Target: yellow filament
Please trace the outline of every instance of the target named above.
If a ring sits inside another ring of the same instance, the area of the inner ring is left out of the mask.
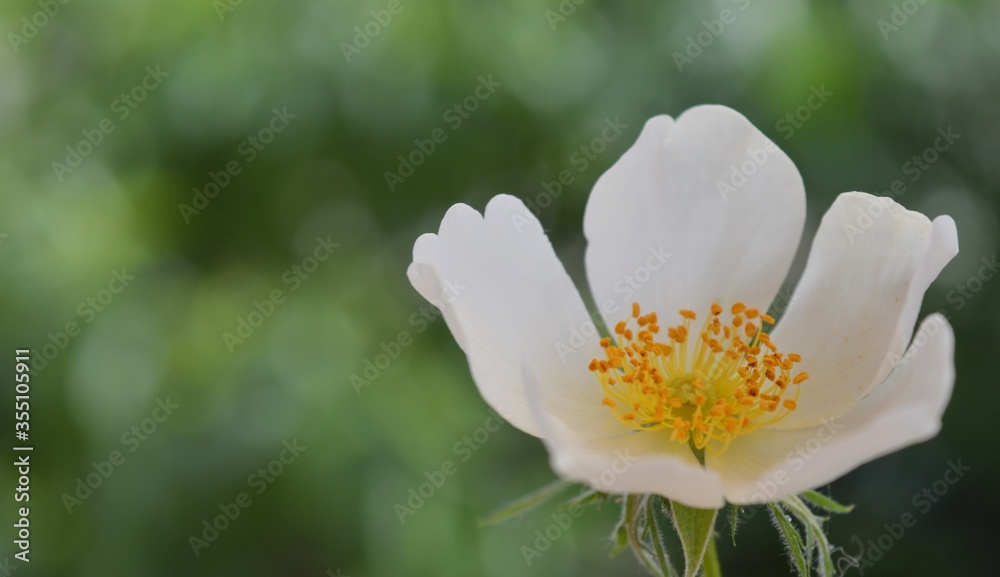
[[[725,309],[715,302],[696,335],[690,325],[698,318],[695,310],[680,310],[681,323],[666,329],[667,341],[657,340],[661,330],[656,312],[642,316],[639,303],[633,303],[630,318],[616,324],[614,337],[600,340],[606,359],[592,359],[589,368],[598,377],[605,394],[602,402],[623,423],[635,430],[650,431],[672,428],[671,439],[717,455],[724,452],[735,437],[779,421],[796,409],[800,384],[808,378],[808,373],[802,371],[792,377],[792,368],[803,359],[797,353],[782,354],[763,330],[765,324],[774,325],[774,318],[738,302],[729,309],[732,319],[725,323],[720,319]]]

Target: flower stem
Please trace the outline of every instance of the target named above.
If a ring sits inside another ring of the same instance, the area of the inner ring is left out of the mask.
[[[648,496],[646,500],[646,518],[647,526],[652,528],[651,543],[652,543],[661,575],[665,577],[676,577],[676,572],[670,562],[665,552],[662,540],[662,530],[656,515],[653,497]]]
[[[707,551],[703,563],[703,568],[702,577],[722,577],[721,567],[719,561],[716,546],[716,540],[714,536],[712,536],[709,541]]]
[[[625,496],[625,525],[629,543],[637,559],[653,576],[666,577],[661,575],[654,563],[650,552],[646,547],[639,532],[640,519],[648,497],[644,495],[630,494]]]

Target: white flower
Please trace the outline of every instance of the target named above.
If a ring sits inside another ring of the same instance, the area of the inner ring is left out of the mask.
[[[931,314],[912,337],[924,291],[958,250],[954,220],[944,215],[932,221],[885,198],[855,192],[839,195],[819,226],[803,276],[790,300],[778,294],[798,247],[806,215],[803,183],[792,161],[740,114],[722,106],[698,106],[673,119],[664,115],[649,120],[634,146],[597,181],[585,211],[586,271],[596,310],[615,339],[601,339],[582,299],[536,219],[516,197],[502,195],[490,200],[484,216],[460,203],[446,213],[438,233],[418,238],[408,275],[415,289],[439,308],[469,362],[473,378],[486,401],[519,429],[544,439],[557,473],[611,493],[655,493],[700,509],[772,501],[826,484],[867,461],[935,435],[954,383],[953,332],[942,315]],[[778,322],[762,313],[772,306],[783,314]]]

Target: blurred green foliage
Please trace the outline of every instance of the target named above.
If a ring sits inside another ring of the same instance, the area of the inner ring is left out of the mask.
[[[12,0],[0,6],[0,203],[0,347],[11,377],[14,348],[31,347],[38,363],[32,387],[32,562],[17,575],[467,576],[640,574],[631,558],[607,559],[614,507],[584,515],[529,567],[520,551],[551,523],[551,507],[500,527],[477,529],[477,518],[553,478],[541,443],[505,425],[469,452],[457,450],[490,416],[447,329],[410,287],[404,275],[414,238],[436,227],[447,206],[462,201],[480,209],[498,192],[541,202],[545,184],[570,169],[574,180],[540,215],[573,276],[582,281],[582,212],[592,182],[633,142],[646,118],[711,101],[741,110],[797,162],[810,195],[807,239],[836,194],[853,189],[888,195],[896,178],[908,186],[898,202],[931,215],[952,214],[963,250],[927,295],[924,310],[946,312],[958,331],[958,384],[940,437],[859,469],[833,485],[834,496],[858,509],[833,523],[833,539],[854,554],[853,537],[876,540],[957,457],[973,469],[864,575],[989,575],[999,468],[996,418],[1000,301],[994,281],[967,298],[958,292],[997,251],[1000,162],[1000,5],[990,0],[918,2],[730,0],[679,3],[410,1],[293,0],[289,2]],[[789,568],[764,514],[758,514],[721,554],[726,575],[781,575]],[[189,538],[244,491],[253,501],[209,546],[194,553]],[[401,523],[396,508],[448,459],[456,464],[446,483]],[[12,554],[15,472],[2,466],[0,562]],[[390,187],[385,176],[437,129],[446,137],[410,176]],[[65,499],[117,449],[125,461],[69,514]],[[906,166],[949,126],[962,136],[914,181]],[[275,289],[285,297],[243,342],[230,347],[222,335],[234,332]],[[608,118],[627,124],[623,136],[584,164],[575,153],[599,134]],[[249,476],[272,464],[293,439],[307,448],[258,493]],[[293,288],[286,271],[307,266],[320,237],[340,245]],[[489,74],[502,85],[465,117],[454,111]],[[796,127],[785,115],[801,115],[814,88],[833,94]],[[402,336],[398,357],[372,379],[363,373]],[[180,405],[164,422],[150,421],[159,398]],[[275,108],[295,116],[282,131],[268,134]],[[117,294],[105,289],[121,270],[136,278]],[[3,409],[0,429],[12,430],[13,412]],[[145,77],[158,66],[166,75],[156,82]],[[186,220],[181,205],[200,208]]]

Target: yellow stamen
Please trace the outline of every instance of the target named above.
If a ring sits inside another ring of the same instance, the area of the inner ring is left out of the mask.
[[[658,341],[660,330],[655,312],[642,316],[639,303],[633,303],[630,318],[615,325],[615,337],[600,339],[607,359],[593,359],[588,367],[601,383],[604,393],[602,401],[622,423],[637,431],[672,430],[669,438],[715,454],[725,451],[735,437],[781,420],[796,408],[800,386],[789,391],[789,383],[799,385],[809,377],[802,371],[793,377],[791,371],[802,358],[796,354],[781,354],[763,327],[774,324],[774,318],[738,302],[729,309],[732,318],[728,323],[719,319],[726,309],[714,302],[700,330],[691,326],[698,313],[688,309],[679,310],[682,323],[666,327],[666,341]],[[760,324],[749,321],[760,317]],[[744,328],[731,331],[731,326]],[[629,326],[634,321],[635,331]]]

